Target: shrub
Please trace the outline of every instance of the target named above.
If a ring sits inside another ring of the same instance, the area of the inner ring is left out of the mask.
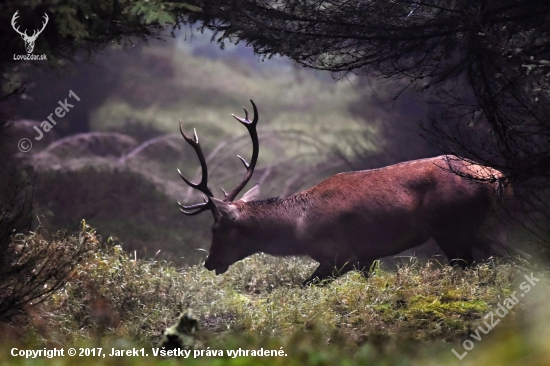
[[[63,232],[59,232],[51,236],[43,230],[26,234],[19,233],[12,236],[5,253],[8,259],[0,269],[0,320],[8,320],[15,315],[19,314],[28,306],[36,305],[44,301],[50,296],[63,287],[75,267],[87,257],[98,244],[95,234],[84,226],[82,232],[76,237]]]

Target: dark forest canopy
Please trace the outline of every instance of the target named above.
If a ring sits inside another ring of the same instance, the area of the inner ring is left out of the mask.
[[[447,151],[475,159],[505,171],[512,178],[519,181],[550,177],[550,134],[548,82],[550,71],[550,2],[527,0],[481,1],[477,0],[387,1],[343,1],[193,0],[180,2],[142,1],[119,1],[105,3],[90,1],[41,1],[6,2],[0,5],[2,42],[4,57],[21,51],[21,39],[11,30],[10,17],[18,9],[25,27],[39,26],[43,12],[47,12],[52,20],[37,42],[37,48],[52,61],[70,58],[79,51],[87,50],[90,54],[113,41],[123,42],[136,37],[144,38],[157,36],[167,27],[178,27],[185,24],[200,24],[216,32],[215,38],[222,46],[225,40],[236,42],[242,41],[252,46],[257,54],[267,56],[278,54],[287,56],[304,66],[339,73],[360,72],[384,79],[397,79],[404,87],[424,93],[425,101],[434,105],[428,120],[432,125],[430,129]],[[4,59],[1,66],[4,73],[16,62]]]
[[[92,1],[24,2],[9,1],[0,6],[2,43],[4,57],[21,51],[21,41],[11,28],[10,17],[18,9],[25,27],[39,26],[44,11],[53,19],[37,42],[37,47],[53,61],[71,57],[81,49],[92,53],[113,41],[123,42],[135,37],[147,38],[157,36],[167,27],[188,24],[200,24],[215,31],[215,38],[222,46],[225,40],[246,42],[260,55],[284,55],[307,67],[340,73],[363,72],[374,77],[399,80],[404,86],[424,93],[426,101],[437,105],[429,117],[436,135],[446,150],[479,160],[500,169],[520,181],[534,177],[550,178],[550,134],[548,82],[550,71],[550,2],[534,0],[481,1],[477,0],[387,1],[358,1],[192,0],[181,2],[140,1],[118,1],[105,3]],[[2,60],[3,71],[14,61]]]

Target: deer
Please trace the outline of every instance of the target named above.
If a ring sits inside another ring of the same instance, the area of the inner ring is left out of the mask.
[[[36,39],[42,32],[45,28],[49,20],[48,14],[44,13],[44,20],[42,23],[42,28],[39,30],[34,30],[31,36],[27,35],[27,29],[23,32],[19,31],[19,26],[16,27],[16,21],[19,16],[17,10],[13,16],[11,22],[12,28],[19,34],[20,34],[25,43],[26,53],[32,53],[34,48]]]
[[[215,198],[209,188],[207,164],[200,146],[196,130],[193,138],[186,135],[180,121],[180,132],[186,142],[193,147],[200,162],[202,177],[199,183],[193,183],[177,170],[184,183],[203,193],[203,202],[191,206],[178,203],[184,215],[196,215],[209,210],[213,213],[212,241],[208,255],[204,263],[205,267],[219,275],[225,273],[231,265],[251,255],[261,252],[276,256],[309,256],[320,264],[303,284],[321,283],[356,268],[367,276],[374,261],[421,245],[432,238],[451,262],[463,268],[473,265],[476,253],[488,256],[495,254],[493,242],[484,228],[493,228],[500,197],[512,192],[504,174],[497,170],[454,155],[446,155],[404,162],[376,169],[339,173],[308,189],[288,197],[259,200],[260,187],[257,183],[239,199],[234,200],[252,177],[259,154],[259,142],[256,128],[259,117],[257,107],[251,99],[254,116],[250,121],[247,109],[244,118],[231,115],[247,128],[252,142],[252,155],[250,163],[238,155],[246,170],[244,177],[229,194],[223,188],[224,199]]]

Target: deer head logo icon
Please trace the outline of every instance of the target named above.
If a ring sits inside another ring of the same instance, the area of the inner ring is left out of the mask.
[[[40,30],[34,30],[31,36],[27,35],[27,29],[23,32],[19,31],[19,26],[16,27],[16,21],[19,16],[17,10],[12,17],[11,24],[13,28],[17,33],[21,35],[25,43],[26,53],[32,53],[34,48],[36,39],[42,32],[45,28],[47,24],[49,19],[46,13],[44,15],[44,21]]]

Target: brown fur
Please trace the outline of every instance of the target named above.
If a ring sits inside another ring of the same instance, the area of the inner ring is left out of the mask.
[[[488,237],[482,228],[495,218],[495,209],[499,194],[503,192],[505,177],[501,172],[451,156],[439,157],[410,161],[378,169],[336,174],[309,189],[287,198],[252,202],[236,201],[229,204],[237,215],[233,221],[224,216],[214,224],[211,252],[205,263],[207,268],[221,274],[233,263],[258,251],[276,255],[308,255],[321,264],[305,283],[331,276],[335,268],[342,273],[354,268],[368,271],[373,260],[398,253],[422,244],[432,237],[449,259],[460,259],[459,265],[470,265],[474,259],[473,248],[491,255]]]

